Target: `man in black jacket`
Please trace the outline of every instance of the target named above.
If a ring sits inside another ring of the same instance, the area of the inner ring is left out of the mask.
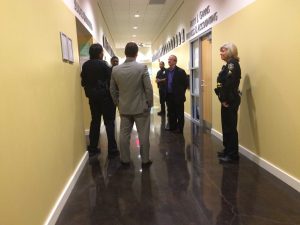
[[[168,114],[169,126],[168,130],[174,131],[181,134],[183,133],[184,121],[184,103],[186,99],[185,96],[185,92],[187,88],[187,77],[186,72],[182,69],[176,66],[177,62],[177,58],[175,55],[171,55],[168,59],[169,68],[167,70],[167,79],[166,84],[167,96],[166,100],[167,102]]]
[[[101,116],[103,116],[104,122],[106,129],[107,136],[108,142],[108,156],[113,157],[119,154],[115,138],[115,120],[116,108],[113,102],[109,92],[109,84],[111,76],[111,69],[108,65],[106,61],[103,60],[103,47],[99,44],[92,44],[89,49],[90,59],[82,65],[81,79],[82,77],[81,84],[84,88],[86,96],[89,98],[89,102],[92,120],[91,119],[89,137],[90,143],[88,147],[88,151],[90,156],[92,156],[100,152],[98,146],[100,131],[101,120]]]

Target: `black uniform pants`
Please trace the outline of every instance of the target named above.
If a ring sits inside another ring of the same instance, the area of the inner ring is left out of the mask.
[[[168,93],[167,96],[167,103],[169,126],[170,130],[173,130],[178,129],[181,131],[183,131],[184,123],[184,102],[178,101],[177,101],[172,93]]]
[[[238,116],[237,114],[240,103],[240,97],[238,97],[236,101],[227,107],[224,107],[222,104],[221,111],[221,120],[222,124],[223,140],[224,151],[225,155],[226,155],[232,158],[238,158],[238,152],[239,146],[237,127]]]
[[[104,122],[106,129],[108,144],[108,152],[112,152],[117,150],[117,146],[115,138],[115,122],[116,108],[111,98],[109,97],[108,97],[104,99],[89,99],[89,102],[91,114],[92,119],[90,125],[90,131],[89,136],[90,144],[88,149],[92,151],[93,150],[97,149],[99,140],[101,122],[101,118],[103,115]]]
[[[159,91],[160,102],[161,108],[161,112],[164,113],[166,112],[165,108],[166,100],[166,89],[164,88],[160,88]]]

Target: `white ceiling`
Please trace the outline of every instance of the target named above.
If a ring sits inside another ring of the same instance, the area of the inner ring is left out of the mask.
[[[132,41],[143,44],[143,46],[150,46],[152,41],[158,36],[165,24],[167,24],[178,7],[178,5],[184,0],[98,0],[98,5],[103,15],[112,37],[115,44],[116,48],[124,48],[127,42]],[[135,14],[140,14],[139,18],[134,17]],[[133,29],[134,25],[138,27],[138,29]],[[136,35],[136,37],[132,37],[132,35]],[[162,4],[155,4],[157,3],[164,3]]]

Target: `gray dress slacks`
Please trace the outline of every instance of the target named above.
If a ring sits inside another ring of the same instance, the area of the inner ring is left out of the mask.
[[[143,164],[149,161],[149,152],[150,144],[149,140],[150,124],[150,112],[145,112],[140,114],[134,115],[120,115],[121,119],[120,130],[120,134],[119,139],[120,143],[119,147],[121,156],[121,161],[124,162],[129,162],[130,160],[130,138],[132,130],[134,123],[136,124],[140,145],[140,153]]]

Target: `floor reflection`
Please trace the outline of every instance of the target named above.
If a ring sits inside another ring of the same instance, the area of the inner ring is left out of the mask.
[[[105,140],[101,142],[102,152],[100,156],[91,159],[84,169],[58,220],[56,225],[228,225],[283,225],[300,224],[300,195],[264,170],[242,156],[239,165],[220,165],[215,153],[222,148],[222,142],[211,135],[209,131],[194,124],[187,120],[185,124],[184,135],[175,134],[165,130],[166,118],[156,116],[157,111],[153,110],[151,118],[152,122],[150,135],[152,166],[147,170],[142,170],[138,146],[135,145],[136,131],[132,132],[131,151],[131,166],[126,169],[120,166],[119,157],[108,161],[105,149],[107,144]]]
[[[240,225],[239,220],[237,202],[238,177],[239,173],[238,165],[223,165],[223,172],[221,190],[222,197],[221,200],[221,210],[218,216],[217,215],[217,220],[216,225],[221,225],[225,224],[234,225]]]

